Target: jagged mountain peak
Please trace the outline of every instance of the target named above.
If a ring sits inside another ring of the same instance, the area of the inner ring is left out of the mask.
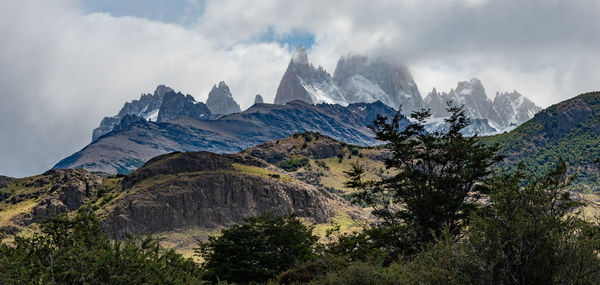
[[[214,85],[212,89],[209,93],[208,98],[206,104],[212,113],[219,114],[225,114],[238,113],[242,111],[239,105],[234,99],[228,86],[224,81],[220,81],[218,85]]]
[[[348,104],[339,88],[334,82],[330,74],[321,66],[316,67],[308,61],[308,56],[305,48],[301,44],[293,54],[287,69],[282,78],[278,87],[274,102],[277,104],[284,104],[296,100],[300,100],[312,104],[325,103],[345,105]]]
[[[381,57],[369,57],[362,55],[353,55],[342,55],[337,63],[333,78],[335,83],[340,87],[343,92],[346,99],[349,103],[360,102],[372,102],[379,100],[387,105],[397,109],[402,105],[403,112],[408,113],[420,109],[423,105],[422,98],[414,81],[410,72],[406,66],[395,62],[389,59]]]
[[[456,88],[452,88],[448,93],[443,92],[440,94],[435,89],[426,97],[424,101],[427,108],[431,109],[433,117],[444,117],[449,115],[446,110],[446,103],[449,102],[456,106],[464,106],[465,112],[468,117],[475,119],[487,119],[490,126],[499,131],[503,131],[520,124],[532,118],[534,114],[542,109],[537,106],[531,101],[516,91],[502,93],[497,91],[493,102],[487,95],[484,87],[480,79],[474,78],[467,81],[462,81],[458,82]]]
[[[118,114],[112,117],[106,117],[102,119],[99,127],[93,130],[92,141],[96,140],[103,135],[112,131],[116,125],[120,123],[122,118],[128,115],[133,115],[152,121],[157,121],[158,112],[162,104],[165,93],[174,92],[173,89],[164,85],[158,85],[153,93],[154,94],[142,94],[138,100],[133,100],[129,102],[126,102]]]
[[[308,65],[309,64],[307,52],[306,48],[302,45],[299,45],[293,53],[292,56],[291,62],[295,63],[296,64],[304,64]]]

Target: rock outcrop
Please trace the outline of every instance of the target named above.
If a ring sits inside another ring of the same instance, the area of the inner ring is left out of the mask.
[[[150,161],[127,177],[124,182],[125,189],[131,189],[130,193],[116,199],[109,209],[102,213],[101,225],[105,232],[120,238],[126,234],[142,234],[160,232],[189,227],[215,228],[241,222],[245,218],[267,212],[279,214],[295,213],[314,222],[324,223],[334,216],[334,209],[347,205],[341,199],[326,191],[301,183],[283,181],[281,174],[275,175],[276,168],[269,169],[265,163],[256,159],[234,155],[226,156],[205,152],[177,153],[160,156]],[[246,169],[259,169],[264,174],[257,174]],[[236,165],[244,166],[238,169]]]
[[[167,122],[178,117],[187,117],[199,120],[205,120],[210,118],[211,112],[205,104],[201,102],[196,102],[191,95],[184,95],[181,93],[169,92],[164,95],[163,102],[160,107],[157,120],[159,122]]]
[[[212,89],[209,93],[206,103],[207,106],[213,114],[219,114],[224,115],[241,112],[240,106],[234,99],[231,93],[229,87],[222,80],[218,85],[214,85]]]
[[[17,204],[26,200],[35,199],[35,203],[29,211],[12,217],[10,223],[3,226],[7,229],[0,229],[0,231],[10,232],[22,227],[42,220],[53,215],[65,213],[76,210],[96,196],[103,183],[103,178],[99,176],[80,169],[70,169],[66,170],[51,170],[41,175],[34,180],[22,186],[31,189],[30,191],[18,192],[7,200],[10,204]]]
[[[259,94],[256,94],[254,101],[254,104],[260,104],[264,103],[263,97]]]

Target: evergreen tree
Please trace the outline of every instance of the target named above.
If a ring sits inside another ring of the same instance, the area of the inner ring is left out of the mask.
[[[394,175],[388,178],[383,177],[378,181],[364,181],[362,178],[364,171],[358,164],[348,173],[351,177],[346,186],[360,189],[355,196],[356,201],[373,207],[373,214],[380,219],[379,225],[367,231],[376,245],[392,252],[410,253],[420,246],[430,242],[446,228],[450,234],[456,236],[467,223],[472,212],[478,207],[481,194],[487,193],[488,189],[481,183],[482,179],[490,173],[490,166],[502,158],[496,154],[497,146],[488,146],[478,142],[477,137],[466,137],[460,132],[471,123],[460,107],[448,107],[451,116],[445,120],[449,128],[443,132],[426,132],[425,123],[430,114],[429,110],[423,110],[413,113],[411,123],[405,128],[401,128],[399,123],[406,117],[399,113],[390,121],[386,118],[379,115],[371,127],[377,139],[388,143],[385,147],[391,151],[392,157],[385,161],[386,166]]]

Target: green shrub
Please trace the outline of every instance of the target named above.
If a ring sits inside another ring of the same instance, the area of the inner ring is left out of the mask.
[[[298,169],[306,166],[309,165],[310,160],[306,157],[300,156],[299,157],[295,157],[287,160],[282,161],[276,164],[276,166],[289,172],[297,171]]]

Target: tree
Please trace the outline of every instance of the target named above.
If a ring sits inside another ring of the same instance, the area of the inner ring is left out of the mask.
[[[206,272],[206,276],[213,281],[222,280],[233,282],[263,282],[273,278],[278,274],[292,267],[298,262],[307,260],[313,256],[315,245],[318,239],[312,232],[314,227],[304,225],[295,215],[279,216],[271,214],[265,214],[260,216],[246,219],[244,224],[238,224],[222,231],[222,235],[217,237],[209,237],[209,241],[200,243],[196,253],[204,259],[202,267]]]
[[[481,182],[490,172],[490,166],[503,158],[496,154],[498,147],[479,143],[476,137],[466,137],[460,132],[471,123],[460,107],[449,107],[450,117],[445,120],[448,126],[447,132],[426,132],[425,123],[430,114],[429,110],[422,110],[411,114],[412,122],[405,128],[400,128],[400,122],[406,117],[399,113],[390,121],[385,117],[379,115],[371,127],[377,139],[388,143],[385,147],[391,151],[392,157],[385,160],[385,166],[396,174],[389,178],[382,178],[378,181],[363,181],[363,168],[357,165],[348,173],[351,177],[346,186],[360,189],[355,196],[355,201],[365,203],[374,209],[372,213],[381,220],[379,225],[368,231],[375,244],[385,248],[394,253],[410,253],[420,246],[430,242],[446,228],[450,234],[456,236],[467,223],[471,214],[478,206],[480,197],[489,191]]]
[[[496,284],[598,284],[600,280],[600,260],[597,254],[600,249],[600,229],[597,225],[582,220],[575,211],[584,203],[573,200],[567,189],[573,177],[567,175],[567,168],[564,160],[560,159],[556,167],[539,177],[526,170],[523,164],[519,165],[515,171],[497,173],[489,178],[487,183],[494,189],[490,194],[488,204],[482,209],[466,233],[466,245],[474,254],[471,260],[479,260],[482,271],[478,277],[479,283]]]
[[[64,215],[49,218],[41,224],[41,234],[35,234],[31,237],[15,237],[13,244],[3,243],[0,247],[0,284],[30,284],[34,283],[47,284],[179,284],[201,283],[200,270],[191,259],[186,259],[172,250],[167,250],[161,247],[156,239],[149,237],[140,239],[131,237],[121,241],[111,241],[107,235],[102,234],[98,220],[93,213],[83,210],[71,219]]]

